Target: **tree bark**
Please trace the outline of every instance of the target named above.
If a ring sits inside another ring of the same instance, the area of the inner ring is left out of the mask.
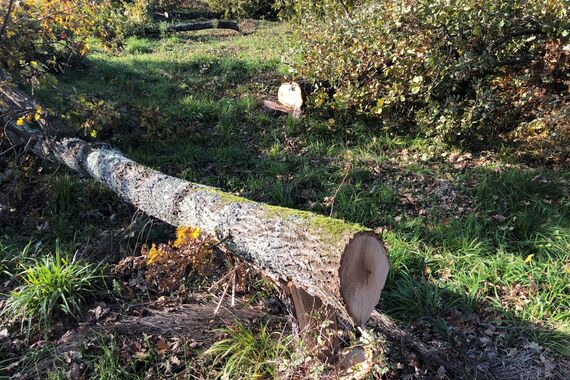
[[[281,282],[291,281],[298,287],[337,310],[341,316],[355,325],[361,325],[368,319],[379,300],[390,267],[384,245],[377,234],[359,225],[347,223],[312,213],[258,203],[216,189],[169,176],[128,159],[117,150],[105,144],[87,142],[80,139],[47,132],[49,126],[44,125],[44,131],[33,130],[25,125],[19,127],[14,121],[19,113],[35,109],[35,103],[23,93],[5,84],[0,83],[0,118],[11,141],[25,144],[27,150],[97,180],[142,211],[174,226],[198,226],[224,243],[235,255],[259,268],[275,280]]]
[[[194,31],[212,29],[230,29],[241,33],[241,29],[238,23],[231,21],[219,20],[214,20],[210,21],[188,23],[184,23],[167,26],[163,32],[170,33],[188,31]],[[144,33],[150,35],[155,34],[161,34],[161,28],[146,28]]]

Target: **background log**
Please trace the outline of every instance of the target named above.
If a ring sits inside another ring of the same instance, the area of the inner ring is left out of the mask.
[[[22,92],[4,82],[0,84],[0,118],[11,141],[23,143],[29,151],[91,177],[100,182],[142,211],[174,226],[198,226],[225,243],[235,255],[259,268],[276,281],[292,282],[298,287],[337,310],[342,317],[356,325],[361,325],[368,319],[379,299],[387,277],[389,264],[384,244],[377,234],[359,225],[347,223],[312,213],[258,203],[209,187],[175,178],[139,164],[125,157],[117,150],[105,144],[90,143],[77,138],[39,131],[15,124],[15,116],[36,108],[34,102]]]
[[[221,20],[210,20],[212,21],[207,21],[187,23],[183,23],[171,25],[167,26],[164,30],[165,33],[170,33],[188,31],[195,31],[211,29],[228,29],[236,31],[241,33],[241,29],[239,24],[233,21]],[[154,34],[160,34],[163,30],[156,27],[145,29],[145,34],[151,35]]]

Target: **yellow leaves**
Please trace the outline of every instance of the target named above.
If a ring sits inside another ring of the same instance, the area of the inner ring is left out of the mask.
[[[215,243],[214,239],[206,234],[201,234],[199,228],[189,227],[181,227],[177,229],[175,242],[170,242],[167,244],[151,244],[150,250],[146,245],[141,248],[141,268],[145,269],[145,280],[149,283],[156,284],[159,289],[172,291],[178,289],[184,279],[189,275],[194,274],[201,277],[211,275],[214,268],[214,251],[213,247]]]
[[[524,263],[529,263],[534,259],[532,258],[536,255],[535,254],[532,254],[528,255],[526,259],[525,258]]]
[[[90,50],[90,46],[87,42],[83,42],[79,44],[78,45],[78,51],[80,56],[85,56]]]
[[[160,258],[163,254],[163,251],[159,248],[157,248],[155,244],[152,244],[152,246],[150,250],[147,255],[147,263],[149,266],[155,264]]]
[[[92,138],[96,138],[97,136],[97,131],[95,130],[91,130],[90,135]]]
[[[19,126],[23,126],[25,123],[29,123],[33,121],[39,121],[42,117],[43,110],[41,106],[37,106],[35,109],[35,113],[28,113],[20,117],[16,120],[16,124]]]
[[[35,110],[36,111],[33,118],[35,121],[39,121],[42,117],[43,110],[41,106],[37,106]]]
[[[190,241],[197,239],[201,231],[199,227],[188,227],[182,226],[177,228],[176,235],[176,239],[173,244],[173,247],[179,248]]]

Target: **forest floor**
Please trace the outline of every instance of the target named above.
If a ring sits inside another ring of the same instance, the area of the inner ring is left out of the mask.
[[[151,38],[128,38],[122,52],[95,51],[83,65],[57,76],[57,86],[45,85],[37,90],[38,101],[68,119],[70,123],[83,123],[86,133],[121,149],[128,157],[166,173],[265,203],[313,211],[384,231],[392,268],[378,307],[427,344],[437,348],[481,378],[515,379],[570,378],[570,171],[565,164],[530,162],[507,144],[498,144],[485,151],[472,152],[421,137],[399,133],[378,122],[308,108],[303,118],[277,117],[262,110],[261,100],[276,96],[277,89],[289,74],[288,59],[292,59],[288,24],[261,22],[250,36],[219,30]],[[57,318],[48,334],[34,333],[28,341],[18,325],[0,325],[0,356],[4,374],[32,378],[213,378],[229,368],[227,360],[202,354],[213,342],[230,333],[243,338],[240,344],[266,354],[254,359],[271,368],[263,376],[273,376],[287,360],[291,376],[319,378],[327,369],[291,359],[299,350],[286,341],[297,334],[291,329],[290,316],[277,291],[259,274],[249,274],[237,291],[237,307],[232,308],[227,296],[218,317],[213,315],[225,284],[215,286],[232,264],[223,254],[208,277],[188,273],[176,291],[167,291],[148,281],[143,270],[124,270],[125,258],[140,256],[141,247],[175,240],[176,230],[139,213],[99,185],[64,169],[24,155],[16,161],[0,161],[0,291],[2,304],[22,282],[17,273],[57,247],[71,257],[102,265],[106,274],[104,294],[89,302],[80,320]],[[380,362],[386,378],[446,378],[445,368],[434,368],[401,348],[397,342],[388,342]],[[251,377],[243,367],[233,377]]]

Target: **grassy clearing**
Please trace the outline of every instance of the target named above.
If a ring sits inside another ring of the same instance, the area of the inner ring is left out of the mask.
[[[94,119],[100,137],[123,149],[130,157],[168,173],[263,202],[317,212],[374,228],[383,228],[393,268],[379,307],[403,323],[457,347],[477,347],[481,331],[491,330],[496,346],[505,351],[530,343],[570,355],[570,171],[527,166],[517,161],[507,147],[500,151],[471,153],[415,136],[399,134],[382,123],[324,111],[310,111],[302,120],[265,115],[259,100],[273,94],[288,73],[289,46],[287,24],[261,22],[258,32],[245,37],[222,31],[182,34],[159,39],[129,38],[122,53],[97,52],[89,57],[85,66],[60,74],[58,90],[46,86],[39,90],[39,101],[68,116],[71,125],[77,120]],[[85,314],[84,298],[91,296],[95,265],[42,254],[59,239],[62,252],[77,252],[88,261],[112,261],[146,241],[159,242],[173,238],[173,230],[151,228],[148,220],[131,216],[134,211],[98,185],[60,169],[38,176],[39,165],[27,162],[21,178],[0,177],[0,185],[13,200],[10,206],[17,211],[0,214],[0,244],[0,284],[8,299],[2,299],[15,314],[47,321],[55,315]],[[197,355],[197,345],[168,341],[170,349],[176,345],[185,354],[176,353],[180,363],[166,361],[161,355],[157,336],[130,342],[103,338],[95,344],[102,349],[85,353],[86,372],[97,378],[142,378],[155,367],[155,378],[186,368],[188,378],[210,376],[251,377],[261,373],[270,376],[278,370],[278,361],[289,354],[286,339],[267,330],[238,325],[225,331],[229,337],[210,348],[210,355]],[[51,345],[27,351],[19,365],[30,369],[46,355],[63,360]],[[129,296],[129,289],[141,289],[114,279],[124,299],[122,309],[149,298],[145,291]],[[253,305],[269,297],[261,284],[248,299]],[[49,371],[48,378],[66,378],[69,368]],[[0,337],[0,355],[10,353]],[[78,102],[90,110],[76,115]],[[4,290],[20,285],[12,294]]]
[[[260,29],[252,36],[234,36],[221,31],[179,35],[158,40],[129,38],[124,54],[98,53],[89,59],[87,69],[68,72],[60,78],[64,91],[114,102],[120,108],[142,110],[153,107],[152,123],[145,119],[145,111],[121,117],[123,125],[142,123],[125,134],[111,134],[110,139],[135,159],[182,178],[219,187],[243,196],[277,205],[311,210],[371,227],[385,227],[393,266],[382,306],[394,316],[408,322],[423,318],[438,324],[455,309],[466,314],[478,312],[500,319],[507,334],[530,337],[549,347],[565,347],[570,319],[569,271],[570,249],[570,171],[528,167],[517,163],[506,150],[497,154],[471,156],[451,147],[412,136],[397,135],[384,126],[336,114],[310,114],[302,120],[269,117],[260,109],[259,97],[274,94],[288,68],[279,59],[288,52],[286,24],[262,23]],[[56,99],[46,88],[42,94],[44,100]],[[65,104],[51,104],[64,111]]]

